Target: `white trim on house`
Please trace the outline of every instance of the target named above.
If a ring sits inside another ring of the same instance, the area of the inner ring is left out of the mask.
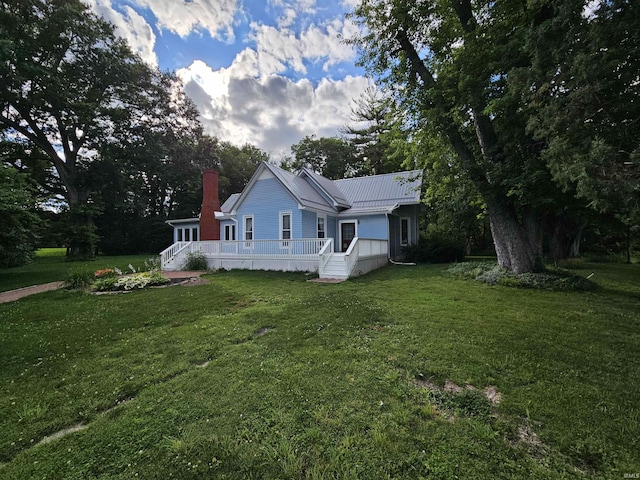
[[[175,231],[175,241],[179,242],[186,241],[184,242],[195,241],[199,241],[199,226],[195,226],[191,225],[192,226],[180,227],[174,227]]]
[[[339,220],[338,225],[338,235],[339,242],[337,246],[337,251],[342,251],[342,246],[343,242],[342,235],[342,225],[346,223],[352,223],[355,225],[354,238],[358,237],[358,221],[357,219],[353,219],[345,220],[347,219],[343,220]]]
[[[249,248],[249,249],[253,248],[253,240],[255,240],[255,226],[254,215],[243,215],[243,239],[245,242],[245,248]],[[247,228],[247,222],[249,219],[251,222],[251,228],[249,231]],[[248,233],[251,233],[251,238],[248,238]]]
[[[293,216],[292,211],[280,211],[279,214],[279,238],[281,241],[281,249],[288,249],[292,246],[290,240],[293,239]],[[288,217],[288,227],[287,229],[284,221],[285,217]]]

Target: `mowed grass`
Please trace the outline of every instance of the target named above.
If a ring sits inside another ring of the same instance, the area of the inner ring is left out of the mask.
[[[72,272],[83,271],[95,271],[100,269],[117,267],[124,271],[129,271],[128,265],[132,264],[136,269],[144,268],[144,262],[149,259],[152,255],[108,256],[100,256],[93,260],[87,261],[70,262],[66,260],[64,248],[44,248],[37,251],[35,260],[25,266],[4,269],[0,269],[0,292],[11,290],[34,285],[65,280]]]
[[[640,266],[587,264],[579,272],[602,282],[602,289],[588,293],[543,292],[494,287],[449,277],[442,266],[389,267],[352,281],[332,285],[309,283],[304,275],[257,272],[229,272],[210,275],[208,285],[156,289],[120,295],[96,296],[70,291],[50,292],[0,306],[0,479],[63,478],[299,479],[616,478],[640,472]],[[38,446],[43,437],[78,424],[86,428]],[[502,398],[493,404],[481,393],[492,386]],[[463,389],[452,393],[452,383]]]

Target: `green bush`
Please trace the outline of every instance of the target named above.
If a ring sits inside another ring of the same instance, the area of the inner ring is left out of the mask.
[[[84,270],[74,270],[76,271],[71,271],[64,282],[65,288],[72,289],[83,289],[88,287],[92,284],[94,280],[94,276],[93,272]]]
[[[448,272],[455,276],[465,278],[475,279],[484,273],[497,268],[497,262],[462,262],[460,263],[455,263],[449,267]]]
[[[182,270],[193,271],[204,271],[208,270],[208,265],[206,257],[202,251],[198,251],[196,252],[192,252],[187,255],[187,260]]]
[[[117,290],[116,283],[120,278],[116,276],[105,276],[97,279],[93,284],[93,289],[97,291],[108,291]]]
[[[411,245],[403,248],[404,261],[419,263],[448,263],[460,261],[464,259],[465,253],[464,249],[456,242],[450,240],[437,237],[422,237],[417,245]]]

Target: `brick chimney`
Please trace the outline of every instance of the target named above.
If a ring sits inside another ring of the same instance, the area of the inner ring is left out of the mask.
[[[220,224],[214,215],[214,211],[220,211],[220,205],[218,191],[218,182],[219,174],[218,170],[212,169],[203,170],[203,197],[200,216],[200,240],[220,240]]]

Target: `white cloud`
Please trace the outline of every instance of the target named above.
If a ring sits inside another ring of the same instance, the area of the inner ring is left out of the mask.
[[[140,6],[150,9],[158,20],[157,28],[171,31],[182,37],[186,37],[195,30],[201,29],[209,32],[212,37],[232,42],[234,38],[233,27],[234,17],[238,7],[237,0],[193,0],[189,1],[179,0],[133,0]]]
[[[360,3],[361,0],[341,0],[341,4],[349,10],[351,11],[355,9]]]
[[[119,12],[114,9],[110,0],[86,0],[86,2],[94,12],[113,24],[116,28],[116,34],[125,39],[133,50],[139,54],[144,61],[154,66],[158,66],[158,60],[154,50],[156,39],[155,34],[144,18],[130,7],[126,5],[123,9],[124,13]]]
[[[278,21],[278,28],[286,28],[291,26],[294,22],[297,16],[297,11],[293,8],[286,8],[281,16]]]
[[[293,9],[299,13],[308,14],[316,14],[316,0],[267,0],[267,2],[270,6],[278,8],[282,8]]]
[[[582,12],[582,16],[589,21],[595,19],[596,13],[602,2],[602,0],[588,0],[584,6]]]
[[[303,74],[307,72],[304,61],[316,61],[324,59],[324,69],[340,62],[352,60],[355,56],[352,47],[342,42],[341,37],[350,37],[354,32],[355,27],[352,22],[342,19],[336,19],[321,26],[311,25],[297,36],[294,32],[286,28],[279,29],[268,25],[252,23],[251,28],[252,32],[250,36],[256,43],[259,67],[262,75],[268,75],[285,71],[289,67],[299,73]]]
[[[340,80],[326,78],[315,84],[307,79],[292,80],[281,75],[284,71],[295,71],[300,76],[305,74],[310,64],[320,65],[329,73],[332,66],[354,60],[353,47],[343,44],[340,37],[350,37],[356,28],[350,21],[340,18],[318,22],[309,13],[322,9],[315,0],[268,0],[268,6],[277,9],[277,27],[251,22],[247,48],[237,54],[230,66],[215,70],[199,59],[177,72],[184,82],[185,90],[198,106],[205,132],[238,145],[251,143],[270,153],[276,160],[289,153],[291,145],[299,142],[305,135],[334,136],[350,119],[352,100],[359,97],[371,83],[362,76],[348,76]],[[144,7],[156,16],[158,30],[169,30],[183,37],[195,32],[209,32],[213,37],[234,42],[233,23],[251,18],[236,15],[244,2],[236,0],[125,0],[87,0],[94,11],[115,24],[118,30],[147,61],[155,65],[158,61],[153,49],[157,40],[159,45],[163,40],[161,36],[157,39],[145,19],[131,8]],[[300,30],[295,30],[301,24],[305,26]]]
[[[270,153],[275,160],[288,153],[291,145],[299,142],[305,135],[332,136],[337,135],[339,129],[348,123],[353,99],[358,97],[371,84],[366,78],[349,76],[341,80],[324,79],[314,86],[308,79],[295,81],[276,75],[256,77],[256,55],[251,49],[247,49],[238,55],[230,68],[214,70],[200,60],[177,72],[185,84],[185,90],[198,106],[205,131],[221,139],[238,145],[251,143]]]
[[[297,9],[305,13],[306,14],[314,14],[316,11],[315,7],[316,3],[316,0],[296,0],[295,4]]]

